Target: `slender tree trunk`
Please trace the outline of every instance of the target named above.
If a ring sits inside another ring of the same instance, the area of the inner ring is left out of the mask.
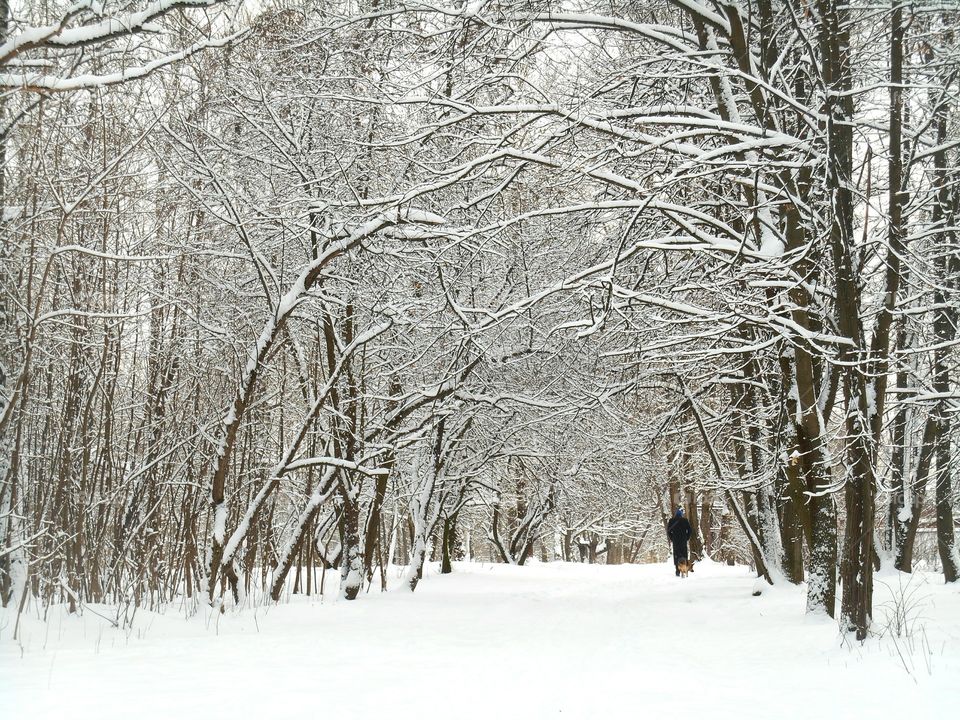
[[[714,491],[707,488],[702,495],[699,522],[700,531],[703,538],[703,550],[705,555],[712,557],[714,551],[715,539],[713,535],[713,527],[714,519],[713,514]]]
[[[722,511],[720,517],[720,529],[718,543],[721,555],[721,559],[729,566],[735,565],[736,561],[735,554],[731,545],[731,529],[733,521],[729,510],[724,502]]]
[[[960,275],[960,249],[957,245],[956,222],[960,216],[951,197],[950,178],[947,171],[948,107],[944,101],[936,110],[938,152],[934,156],[935,174],[938,191],[932,214],[932,227],[942,229],[937,235],[941,239],[935,260],[938,277],[934,292],[934,332],[937,342],[934,351],[933,388],[937,398],[932,414],[937,424],[935,439],[936,473],[936,522],[938,550],[946,583],[956,582],[960,573],[960,552],[956,543],[953,510],[952,472],[953,468],[951,410],[949,400],[951,380],[950,371],[949,348],[956,338],[958,320],[957,293],[950,291],[951,276]]]
[[[690,556],[693,561],[698,561],[702,559],[703,555],[703,543],[699,527],[696,496],[695,490],[689,485],[686,491],[686,503],[687,509],[686,513],[691,527],[690,546]]]
[[[907,392],[908,375],[906,366],[901,365],[896,376],[896,395],[899,401],[894,417],[891,433],[892,448],[890,466],[890,480],[891,492],[887,516],[887,541],[897,569],[903,570],[901,557],[913,508],[912,503],[916,494],[916,488],[906,481],[907,471],[907,427],[909,419],[909,408],[904,396]],[[901,318],[898,323],[896,342],[898,348],[906,348],[907,336],[905,319]],[[910,565],[909,558],[906,564]]]
[[[911,514],[904,522],[903,537],[895,559],[895,567],[899,570],[905,572],[912,572],[912,562],[916,536],[922,514],[924,500],[932,463],[934,458],[937,427],[936,418],[931,414],[925,423],[921,445],[913,482],[907,485],[911,490],[910,505],[909,510]]]
[[[414,482],[420,484],[411,501],[411,517],[413,521],[414,531],[412,540],[411,557],[407,580],[410,590],[414,591],[422,577],[427,554],[429,539],[439,517],[442,501],[436,501],[433,497],[441,478],[444,459],[443,453],[445,434],[445,419],[440,419],[435,430],[436,435],[430,462],[424,470],[422,479],[417,465],[414,466],[412,474]]]

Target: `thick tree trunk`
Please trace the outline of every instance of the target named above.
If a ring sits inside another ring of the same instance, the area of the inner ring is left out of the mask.
[[[617,565],[622,563],[622,545],[620,541],[609,536],[605,541],[607,549],[606,556],[606,564],[611,565]]]
[[[341,517],[341,546],[342,550],[340,594],[345,600],[354,600],[358,595],[361,589],[364,575],[362,553],[360,545],[360,536],[359,521],[360,509],[356,489],[346,473],[342,473],[343,477],[347,478],[341,486],[340,498],[343,504],[343,509]]]
[[[573,531],[569,529],[564,531],[562,548],[563,550],[563,558],[565,562],[573,562],[572,550],[573,546]]]
[[[452,557],[455,550],[457,531],[457,513],[448,517],[444,518],[442,533],[442,545],[441,574],[448,574],[452,572]]]
[[[781,524],[781,541],[784,552],[784,563],[783,568],[786,578],[792,583],[797,584],[802,582],[804,578],[803,555],[803,533],[793,500],[788,498],[784,503]]]
[[[832,495],[826,494],[810,502],[815,508],[813,516],[813,542],[811,548],[808,573],[807,612],[825,612],[833,618],[835,612],[836,590],[837,535],[836,508]]]
[[[802,522],[802,515],[797,510],[797,504],[803,494],[797,489],[803,485],[799,477],[800,469],[799,457],[792,454],[796,449],[795,443],[789,443],[787,447],[790,452],[780,468],[780,492],[784,496],[780,506],[780,541],[783,552],[783,571],[786,578],[792,583],[798,584],[804,581],[803,551],[805,534]]]
[[[693,488],[688,486],[686,493],[686,514],[691,527],[691,534],[689,544],[690,556],[693,561],[698,561],[702,559],[703,555],[703,544],[698,519],[696,494]]]

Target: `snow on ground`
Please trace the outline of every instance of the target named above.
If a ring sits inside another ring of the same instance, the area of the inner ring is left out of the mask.
[[[46,624],[29,618],[21,628],[21,642],[12,641],[12,615],[0,613],[0,716],[81,720],[289,717],[416,718],[639,718],[672,711],[691,718],[840,718],[951,717],[960,706],[960,588],[943,586],[941,576],[884,574],[877,579],[877,628],[895,613],[891,597],[908,596],[909,634],[896,638],[891,631],[862,645],[842,636],[832,619],[805,616],[803,588],[779,588],[751,598],[754,581],[748,570],[704,562],[687,580],[677,579],[666,565],[606,566],[554,563],[521,567],[460,563],[453,575],[439,576],[433,568],[414,595],[400,589],[371,593],[352,603],[297,597],[287,604],[215,614],[205,609],[188,619],[175,607],[162,614],[138,611],[131,629],[114,629],[87,609],[81,618],[55,610]]]

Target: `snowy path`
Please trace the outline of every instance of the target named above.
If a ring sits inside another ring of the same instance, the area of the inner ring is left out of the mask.
[[[429,576],[414,595],[401,592],[371,594],[354,603],[321,603],[304,598],[290,604],[222,616],[218,623],[203,615],[187,620],[172,610],[164,616],[140,612],[132,633],[109,629],[88,612],[82,619],[57,615],[48,626],[29,623],[24,634],[25,654],[11,640],[10,615],[0,615],[0,717],[111,719],[118,718],[388,717],[393,718],[643,718],[678,704],[684,716],[718,718],[873,718],[950,716],[960,704],[960,589],[943,587],[935,575],[921,588],[923,632],[900,644],[904,661],[891,641],[873,639],[864,646],[842,646],[834,621],[803,616],[803,591],[792,587],[751,598],[752,579],[745,569],[702,564],[688,581],[677,580],[666,566],[594,566],[551,564],[521,568],[466,564],[450,577]],[[879,579],[897,585],[895,575]]]

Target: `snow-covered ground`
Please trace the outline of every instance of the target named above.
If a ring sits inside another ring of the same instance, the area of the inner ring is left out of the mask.
[[[17,642],[12,640],[11,614],[0,614],[0,717],[112,720],[116,718],[446,718],[641,718],[675,712],[691,718],[837,718],[952,717],[960,707],[960,588],[943,586],[941,576],[878,576],[877,629],[887,625],[897,596],[907,596],[908,633],[898,638],[891,631],[862,645],[841,636],[834,620],[805,616],[803,589],[782,587],[752,598],[754,582],[747,569],[702,563],[688,580],[677,579],[667,565],[599,566],[555,563],[523,567],[459,564],[452,576],[428,575],[413,595],[398,588],[387,593],[373,592],[352,603],[298,597],[282,605],[214,614],[205,609],[188,619],[175,607],[160,615],[139,610],[130,629],[114,629],[87,609],[81,618],[53,611],[47,624],[27,618]]]

